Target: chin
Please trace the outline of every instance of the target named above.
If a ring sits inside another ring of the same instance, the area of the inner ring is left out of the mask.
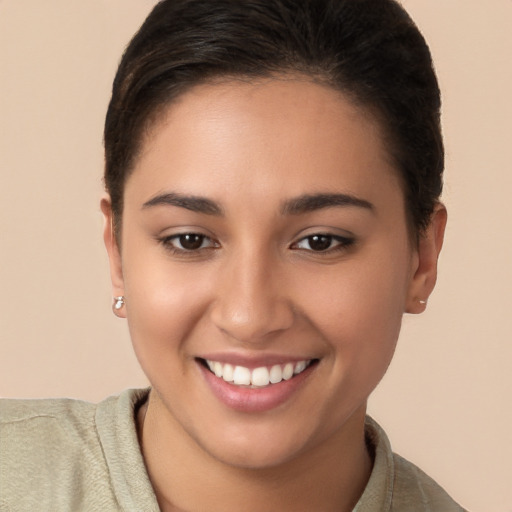
[[[227,443],[226,450],[220,450],[218,445],[213,447],[202,446],[210,455],[218,461],[226,465],[241,469],[254,470],[266,470],[282,466],[297,458],[304,450],[294,446],[286,446],[281,443],[268,443],[268,441],[258,442],[250,439],[248,442],[242,443],[233,442]]]
[[[298,422],[296,415],[285,419],[289,421],[276,421],[275,415],[270,415],[265,419],[245,418],[250,421],[233,424],[225,429],[217,423],[217,428],[191,435],[198,446],[216,460],[229,466],[251,470],[265,470],[283,466],[293,461],[297,461],[310,451],[314,451],[335,434],[334,425],[327,429],[325,423],[321,425],[305,422]]]

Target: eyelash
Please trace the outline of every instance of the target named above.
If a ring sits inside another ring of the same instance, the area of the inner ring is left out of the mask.
[[[327,254],[331,254],[343,251],[353,246],[355,242],[354,238],[320,232],[309,235],[302,238],[291,245],[291,249],[307,252],[320,255]],[[191,233],[181,233],[157,239],[171,254],[190,256],[196,255],[201,251],[208,251],[214,249],[219,248],[220,244],[209,237],[200,233],[189,232]],[[183,247],[184,237],[195,237],[199,238],[201,242],[199,247],[195,248],[189,249]],[[328,246],[326,249],[314,250],[311,245],[315,238],[324,238]],[[299,246],[304,242],[310,243],[310,249]],[[210,241],[209,245],[205,247],[203,245],[206,241]],[[177,240],[182,247],[174,246]],[[336,245],[332,246],[333,242],[336,242]]]
[[[181,233],[157,239],[163,246],[173,254],[182,255],[196,255],[201,251],[214,249],[220,247],[220,245],[209,237],[200,233],[188,232],[190,233]],[[191,249],[184,248],[183,245],[184,240],[180,240],[186,237],[196,237],[201,239],[201,243],[199,247]],[[182,247],[175,247],[173,244],[178,240]],[[210,241],[210,245],[207,247],[203,247],[204,241]]]
[[[354,238],[326,233],[314,233],[302,238],[297,242],[292,245],[292,249],[296,246],[297,250],[302,250],[316,254],[331,254],[346,250],[356,242]],[[329,245],[327,249],[321,250],[307,249],[299,246],[299,244],[307,241],[311,246],[311,242],[316,238],[322,238],[327,239],[328,245]],[[332,242],[336,242],[336,245],[332,246]]]

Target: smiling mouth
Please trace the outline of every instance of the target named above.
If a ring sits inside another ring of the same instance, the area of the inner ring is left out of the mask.
[[[313,364],[317,363],[318,359],[303,360],[296,362],[291,362],[269,366],[263,366],[252,369],[243,366],[233,365],[205,359],[199,359],[200,363],[218,378],[236,386],[255,388],[263,388],[289,380],[305,371],[309,367]]]

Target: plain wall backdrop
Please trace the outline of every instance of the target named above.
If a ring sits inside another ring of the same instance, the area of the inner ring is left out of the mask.
[[[107,261],[101,238],[102,224],[98,203],[102,192],[102,127],[114,73],[123,48],[156,1],[150,0],[0,0],[0,395],[8,397],[68,396],[96,401],[125,388],[147,384],[132,353],[126,324],[112,315]],[[423,316],[405,316],[401,339],[391,368],[370,401],[369,412],[385,427],[396,451],[419,465],[470,511],[512,512],[512,408],[511,404],[512,382],[512,153],[512,0],[406,0],[402,1],[430,43],[444,98],[443,123],[447,153],[444,201],[449,209],[449,223],[437,287]]]

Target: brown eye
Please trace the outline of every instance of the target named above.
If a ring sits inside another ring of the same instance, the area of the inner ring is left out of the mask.
[[[352,238],[344,237],[336,235],[332,235],[323,233],[318,233],[303,238],[296,243],[292,248],[303,250],[321,253],[323,252],[330,253],[334,251],[347,249],[349,247],[354,244],[355,240]]]
[[[332,243],[333,238],[332,236],[319,234],[320,235],[314,235],[307,238],[308,243],[311,250],[316,251],[324,251],[330,248]]]
[[[204,235],[191,233],[192,234],[185,234],[177,236],[177,241],[181,249],[193,251],[201,248],[202,247],[206,237]]]
[[[208,236],[200,233],[187,232],[156,239],[164,246],[164,248],[173,254],[180,256],[197,256],[203,254],[207,251],[219,248],[220,244],[216,241]]]

